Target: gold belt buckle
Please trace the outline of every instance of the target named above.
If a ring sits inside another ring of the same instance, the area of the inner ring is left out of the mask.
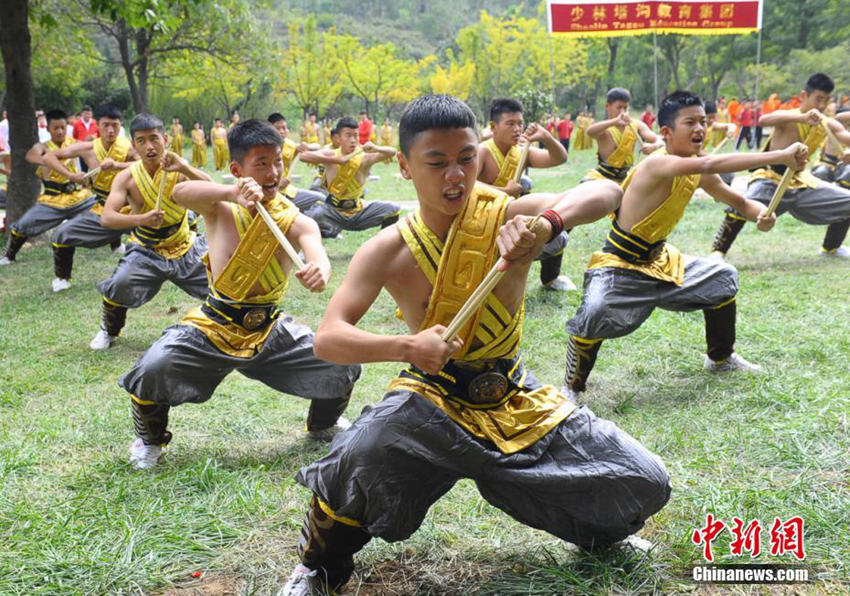
[[[262,325],[267,320],[267,313],[265,309],[255,308],[247,312],[244,316],[242,326],[249,331],[256,329]]]
[[[508,390],[509,384],[507,379],[503,374],[491,371],[482,374],[473,379],[470,383],[468,389],[468,397],[470,402],[480,404],[496,403],[502,399]]]

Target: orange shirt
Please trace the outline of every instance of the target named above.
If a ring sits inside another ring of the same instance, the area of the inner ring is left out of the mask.
[[[742,105],[736,100],[734,99],[729,102],[727,110],[730,118],[730,121],[734,122],[738,122],[740,113],[742,109]]]

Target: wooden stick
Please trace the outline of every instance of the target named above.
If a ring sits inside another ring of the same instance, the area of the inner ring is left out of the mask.
[[[772,197],[766,212],[766,216],[773,214],[785,194],[792,179],[796,172],[796,171],[789,167],[787,167]]]
[[[530,146],[532,144],[529,142],[522,147],[518,165],[517,169],[514,175],[514,182],[519,183],[526,165]]]
[[[304,269],[305,265],[298,255],[294,248],[280,229],[266,209],[260,202],[255,202],[256,209],[279,243],[298,270]]]
[[[838,147],[838,148],[843,150],[845,147],[843,143],[837,138],[835,134],[830,128],[827,123],[827,117],[823,117],[820,122],[824,128],[830,141]]]
[[[715,154],[718,153],[721,148],[729,141],[729,137],[725,136],[723,140],[711,151],[711,154]]]
[[[90,178],[96,176],[101,170],[100,166],[90,170],[84,175],[84,178]]]
[[[505,261],[500,257],[484,278],[477,288],[476,288],[452,320],[445,331],[442,336],[443,341],[449,342],[455,338],[460,331],[483,305],[486,299],[498,283],[504,276],[507,271],[500,271],[499,267]],[[532,220],[528,226],[529,230],[533,230],[540,218],[539,215]]]
[[[161,165],[162,175],[159,190],[157,195],[156,206],[155,208],[158,212],[161,208],[161,203],[164,192],[166,182],[167,178],[167,173]]]

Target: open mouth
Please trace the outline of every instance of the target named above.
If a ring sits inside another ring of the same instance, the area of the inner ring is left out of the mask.
[[[463,193],[464,189],[462,188],[458,188],[444,191],[443,196],[447,201],[455,201],[459,200],[463,197]]]
[[[267,195],[273,195],[277,193],[279,187],[279,183],[270,184],[262,185],[263,192]]]

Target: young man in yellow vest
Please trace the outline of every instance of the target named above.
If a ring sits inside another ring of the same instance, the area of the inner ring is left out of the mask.
[[[77,142],[67,147],[48,152],[42,157],[47,165],[67,177],[72,174],[61,163],[66,160],[80,158],[88,167],[88,171],[99,169],[98,173],[89,179],[96,202],[90,209],[60,224],[54,233],[53,244],[55,278],[53,284],[54,292],[70,288],[74,256],[76,247],[97,248],[108,244],[116,254],[123,254],[124,248],[121,242],[122,235],[130,230],[111,229],[102,227],[100,216],[113,180],[120,171],[129,167],[138,157],[130,142],[120,135],[122,112],[112,104],[104,103],[96,107],[94,114],[100,136],[90,141]]]
[[[737,271],[731,265],[683,255],[665,240],[680,221],[695,190],[700,187],[716,199],[736,208],[763,231],[770,231],[775,221],[774,215],[765,216],[765,208],[757,202],[744,198],[725,184],[717,174],[778,163],[795,166],[805,163],[806,149],[799,143],[780,152],[706,155],[701,153],[706,131],[705,107],[699,97],[687,91],[677,91],[663,100],[658,113],[658,123],[666,148],[645,159],[631,172],[623,185],[625,192],[602,251],[593,253],[585,275],[584,294],[579,309],[567,323],[568,343],[565,383],[567,392],[583,392],[603,340],[625,336],[640,327],[656,307],[676,311],[704,311],[707,352],[704,365],[708,371],[760,370],[734,352],[736,317]]]
[[[546,168],[554,167],[567,162],[567,150],[545,128],[535,123],[530,124],[523,135],[524,125],[523,106],[519,101],[507,98],[498,98],[491,101],[489,126],[493,135],[479,145],[478,154],[480,169],[478,180],[517,198],[531,191],[533,184],[529,176],[521,175],[521,182],[515,181],[520,167]],[[563,254],[568,241],[568,232],[563,232],[551,242],[547,243],[539,258],[541,264],[540,279],[544,288],[557,291],[575,290],[576,286],[564,275],[560,275]],[[524,149],[519,148],[521,143],[528,146],[525,164],[521,163]],[[540,141],[546,149],[540,149],[532,145]]]
[[[131,462],[140,469],[154,466],[172,435],[167,429],[170,408],[185,403],[205,403],[225,376],[236,370],[277,390],[311,400],[306,428],[318,438],[326,438],[349,423],[340,417],[348,402],[352,388],[360,373],[360,365],[340,366],[319,360],[313,352],[313,335],[310,329],[283,316],[278,309],[294,266],[254,206],[261,202],[295,250],[303,250],[307,265],[294,273],[301,284],[315,293],[324,290],[330,277],[330,262],[322,245],[317,223],[301,214],[293,204],[279,193],[282,169],[281,156],[282,140],[270,123],[247,119],[234,126],[227,137],[233,161],[230,168],[238,183],[228,186],[204,182],[188,182],[178,185],[173,195],[176,203],[203,216],[210,249],[204,260],[209,278],[209,293],[203,305],[187,314],[178,325],[170,326],[119,382],[131,396],[133,419],[137,438],[131,448]]]
[[[795,174],[776,211],[777,216],[787,212],[795,218],[808,224],[828,226],[820,251],[822,257],[850,258],[850,249],[842,245],[850,227],[850,190],[816,178],[806,169]],[[797,142],[803,142],[808,148],[810,161],[827,138],[826,126],[830,129],[841,143],[850,148],[850,133],[838,122],[822,115],[835,85],[832,79],[822,72],[810,76],[801,95],[802,102],[798,109],[778,110],[761,116],[760,125],[775,128],[764,149],[768,150],[783,149]],[[758,168],[750,177],[746,194],[749,199],[768,205],[784,172],[784,166]],[[729,208],[713,243],[713,257],[723,260],[746,221],[738,211]]]
[[[113,345],[125,324],[127,309],[140,307],[154,298],[165,281],[170,281],[192,296],[203,299],[207,291],[206,270],[201,259],[206,251],[206,241],[189,228],[189,211],[173,202],[172,193],[176,183],[185,180],[211,180],[208,174],[191,166],[181,157],[166,150],[168,138],[161,119],[149,114],[138,114],[131,123],[130,131],[134,147],[141,159],[115,177],[101,217],[102,226],[114,229],[132,229],[126,253],[121,259],[111,277],[98,283],[98,288],[102,295],[102,326],[89,345],[94,350],[106,349]],[[129,213],[122,212],[129,205]]]
[[[320,127],[316,121],[316,113],[310,113],[301,130],[301,138],[302,142],[310,144],[319,143],[320,139],[319,135],[320,131]]]
[[[521,340],[525,288],[532,259],[562,227],[592,222],[617,207],[622,190],[608,181],[593,182],[557,195],[536,194],[517,200],[476,180],[479,169],[475,114],[460,100],[447,96],[424,96],[409,103],[400,119],[398,159],[402,175],[413,182],[420,203],[417,212],[365,242],[352,259],[345,279],[332,297],[316,336],[316,355],[338,363],[407,362],[413,366],[396,377],[382,401],[366,409],[352,427],[336,437],[327,456],[298,472],[297,481],[314,492],[298,546],[300,560],[282,594],[289,595],[321,593],[344,585],[354,569],[353,556],[374,536],[392,542],[407,539],[420,525],[430,507],[461,478],[472,478],[487,501],[521,522],[587,548],[608,546],[638,531],[668,500],[671,488],[662,462],[621,429],[567,400],[554,386],[541,384],[523,365],[516,351]],[[501,254],[506,274],[456,339],[443,341],[446,326]],[[356,326],[384,289],[394,298],[409,328],[410,335],[375,334]],[[529,231],[529,220],[540,213],[544,217]]]
[[[281,191],[283,195],[297,206],[300,211],[313,218],[320,217],[323,210],[321,206],[325,198],[325,194],[317,191],[296,188],[290,181],[290,174],[292,166],[297,156],[308,148],[305,143],[297,144],[289,138],[289,131],[286,119],[282,114],[276,112],[269,115],[268,120],[275,128],[281,136],[283,140],[282,152],[283,170],[281,181],[282,186]]]
[[[89,210],[96,203],[88,189],[82,187],[85,181],[84,175],[76,171],[76,159],[67,158],[61,166],[62,172],[52,168],[44,158],[49,152],[67,148],[75,143],[74,139],[66,136],[67,115],[59,110],[53,110],[46,113],[47,127],[51,138],[44,143],[38,142],[28,151],[26,158],[29,162],[39,166],[37,172],[44,184],[44,193],[38,197],[37,202],[16,222],[11,225],[10,236],[5,255],[0,260],[0,265],[6,265],[15,262],[17,254],[29,237],[41,234],[63,222]],[[70,284],[67,279],[62,279],[57,276],[53,281],[53,290],[57,292],[68,288]]]
[[[325,169],[322,180],[324,188],[328,194],[322,207],[322,215],[316,218],[324,237],[336,237],[341,230],[363,230],[378,226],[384,228],[398,221],[400,210],[394,203],[372,201],[366,206],[363,202],[365,184],[373,165],[394,155],[396,151],[393,147],[378,146],[368,142],[361,147],[358,142],[358,124],[353,118],[343,117],[337,124],[335,129],[341,146],[336,150],[326,149],[302,152],[300,157],[303,162],[323,165]]]
[[[215,119],[215,124],[210,134],[213,147],[214,166],[217,171],[221,171],[226,169],[230,162],[227,145],[227,132],[221,119]]]
[[[206,165],[207,157],[207,152],[206,137],[200,122],[195,121],[191,133],[191,137],[193,145],[191,164],[194,167],[201,168]]]
[[[172,117],[171,134],[171,151],[177,154],[178,156],[183,157],[184,130],[179,118],[179,117]]]
[[[641,152],[646,155],[665,145],[645,123],[631,118],[628,111],[631,98],[629,91],[623,88],[613,88],[607,93],[606,100],[607,119],[590,124],[586,128],[586,135],[597,142],[598,167],[587,174],[584,180],[607,179],[620,183],[624,181],[634,162],[634,152],[635,144],[639,138],[642,142]]]

